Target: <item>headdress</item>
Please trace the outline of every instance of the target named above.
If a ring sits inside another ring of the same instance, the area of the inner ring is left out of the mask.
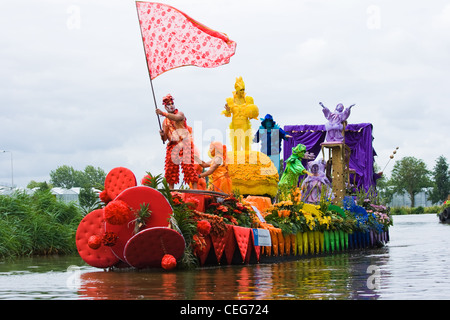
[[[221,143],[217,141],[213,141],[210,145],[210,148],[213,148],[213,153],[211,153],[212,156],[217,155],[221,156],[224,160],[225,161],[227,153],[227,149],[226,146]]]
[[[235,90],[238,91],[241,89],[245,89],[245,84],[242,78],[243,77],[238,77],[240,78],[236,78],[235,86]]]
[[[163,99],[163,105],[166,105],[170,103],[171,104],[173,104],[174,99],[173,98],[171,95],[172,94],[170,94],[166,95]]]
[[[271,128],[275,129],[279,128],[279,127],[273,119],[272,115],[270,114],[266,114],[265,118],[260,118],[261,122],[261,128],[266,129],[267,129],[267,126],[270,122],[272,124],[271,127]]]
[[[292,149],[292,154],[291,156],[299,157],[303,157],[306,151],[306,146],[302,144],[298,144],[297,146]]]

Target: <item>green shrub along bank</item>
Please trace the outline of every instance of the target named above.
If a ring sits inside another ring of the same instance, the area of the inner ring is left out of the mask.
[[[78,225],[83,217],[80,209],[76,204],[72,203],[68,204],[58,200],[51,194],[49,190],[39,190],[32,195],[28,195],[22,192],[17,192],[11,196],[0,196],[0,259],[22,256],[33,255],[64,254],[70,254],[76,252],[75,236]]]
[[[438,206],[424,207],[421,206],[417,207],[391,207],[391,209],[390,213],[393,215],[400,215],[417,214],[440,213],[442,210],[442,206]]]

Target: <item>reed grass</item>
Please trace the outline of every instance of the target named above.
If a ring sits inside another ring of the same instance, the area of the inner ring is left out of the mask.
[[[70,254],[76,252],[75,235],[78,225],[82,218],[82,213],[80,208],[74,203],[68,204],[58,200],[51,194],[49,190],[40,190],[31,195],[21,192],[17,192],[10,196],[0,196],[0,259],[4,259],[29,255],[66,254]]]

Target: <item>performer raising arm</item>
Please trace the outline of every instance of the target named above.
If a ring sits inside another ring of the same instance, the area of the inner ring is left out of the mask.
[[[184,182],[192,184],[193,189],[197,188],[198,177],[196,173],[194,161],[194,146],[192,136],[192,128],[188,126],[185,115],[175,107],[172,96],[169,94],[163,98],[163,104],[167,112],[156,109],[157,114],[165,117],[162,128],[160,131],[161,139],[164,141],[169,140],[166,150],[165,167],[165,177],[171,189],[173,189],[175,184],[179,182],[179,166],[181,166],[184,176]]]

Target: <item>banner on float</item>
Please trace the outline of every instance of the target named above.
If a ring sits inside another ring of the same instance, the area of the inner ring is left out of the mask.
[[[256,207],[257,206],[253,206],[253,205],[251,206],[259,220],[264,223],[266,222],[264,218],[260,212]]]
[[[251,230],[253,230],[254,240],[254,245],[257,246],[271,246],[271,239],[269,230],[263,229],[257,229],[255,228]]]

